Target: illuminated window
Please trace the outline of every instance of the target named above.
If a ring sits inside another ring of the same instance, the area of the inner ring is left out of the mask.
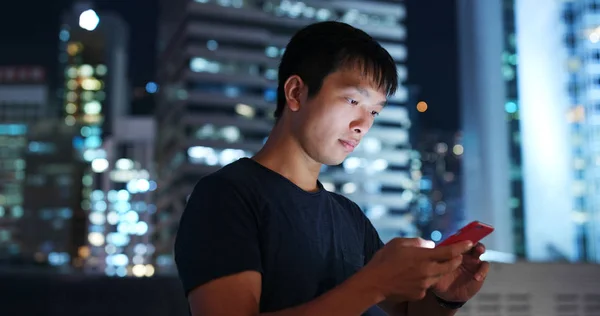
[[[210,40],[208,41],[207,42],[207,49],[211,50],[209,51],[214,51],[218,49],[218,42],[214,40]]]
[[[277,47],[273,46],[268,46],[265,50],[265,55],[272,58],[276,58],[279,57],[279,50]]]
[[[209,61],[203,58],[197,57],[196,58],[192,58],[190,61],[190,69],[195,72],[203,72],[216,73],[220,72],[221,66],[219,62],[217,62]]]
[[[64,29],[60,31],[59,35],[59,39],[64,42],[65,42],[69,41],[70,37],[70,32],[68,30]]]
[[[24,212],[22,207],[18,205],[12,207],[12,216],[15,218],[19,218],[23,217]]]
[[[85,64],[86,65],[81,65],[78,69],[78,75],[85,78],[88,77],[92,77],[94,74],[94,69],[91,65]]]
[[[67,52],[70,56],[74,56],[78,54],[81,50],[83,46],[82,47],[81,43],[69,43],[67,47]]]
[[[102,81],[98,80],[94,78],[86,78],[81,81],[81,86],[84,90],[91,91],[97,91],[102,89],[103,85]]]
[[[96,67],[96,74],[99,76],[105,76],[107,74],[108,70],[106,66],[102,64],[101,64],[97,66]]]
[[[219,165],[223,166],[244,157],[250,157],[252,153],[237,149],[216,149],[208,147],[198,146],[193,147],[189,147],[187,152],[189,161],[196,164],[203,164],[211,166],[215,166]]]
[[[0,241],[5,242],[7,242],[11,240],[11,234],[9,230],[0,230]]]

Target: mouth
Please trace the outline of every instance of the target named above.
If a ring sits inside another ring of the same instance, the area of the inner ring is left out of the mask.
[[[346,151],[351,152],[353,151],[358,144],[358,143],[354,141],[350,141],[342,140],[340,139],[339,141]]]

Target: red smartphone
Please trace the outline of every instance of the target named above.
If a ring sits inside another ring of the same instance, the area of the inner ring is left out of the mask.
[[[465,226],[457,232],[447,238],[436,246],[443,246],[469,240],[475,245],[476,244],[485,237],[493,232],[494,228],[491,226],[477,221],[473,221]]]

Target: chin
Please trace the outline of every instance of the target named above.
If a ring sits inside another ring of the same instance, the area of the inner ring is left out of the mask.
[[[347,157],[347,155],[342,156],[344,157],[322,157],[325,158],[321,160],[321,163],[325,165],[332,166],[336,166],[341,164]]]

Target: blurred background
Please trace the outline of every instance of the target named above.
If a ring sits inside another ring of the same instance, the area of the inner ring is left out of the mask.
[[[378,40],[396,60],[401,86],[358,149],[339,166],[324,168],[321,180],[328,190],[342,193],[360,205],[385,241],[397,236],[418,237],[440,241],[471,220],[480,220],[497,228],[485,242],[493,269],[482,292],[461,311],[460,315],[513,315],[600,316],[600,59],[600,0],[146,0],[50,1],[34,0],[25,2],[3,1],[0,11],[0,277],[0,315],[188,315],[173,260],[173,240],[186,199],[198,178],[242,157],[249,157],[261,147],[273,124],[278,62],[292,33],[316,21],[339,20],[361,28]]]

